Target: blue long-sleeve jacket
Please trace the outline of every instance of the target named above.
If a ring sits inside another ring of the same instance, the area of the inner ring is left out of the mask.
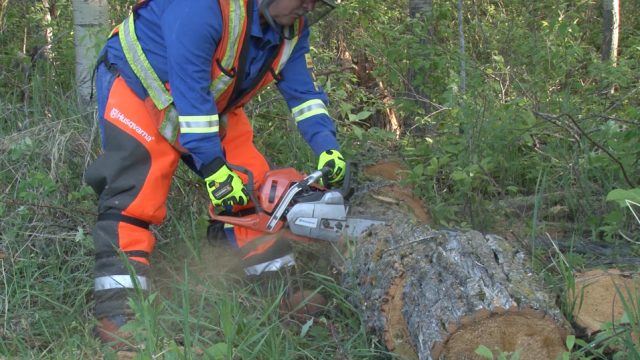
[[[213,95],[210,90],[212,60],[223,31],[221,11],[218,0],[152,0],[136,11],[136,35],[152,67],[162,81],[169,82],[175,106],[180,116],[205,116],[218,114]],[[316,87],[305,60],[305,55],[309,50],[309,29],[305,28],[288,61],[280,73],[281,78],[276,84],[291,110],[312,99],[320,99],[326,104],[328,100],[326,94]],[[251,35],[244,79],[241,83],[241,95],[253,89],[247,89],[263,67],[272,65],[266,63],[273,53],[278,50],[281,39],[278,33],[269,26],[261,26],[257,0],[250,0],[254,1],[252,21],[247,30]],[[317,114],[297,122],[299,131],[317,156],[325,150],[338,149],[335,126],[327,114]],[[218,133],[180,134],[180,143],[193,157],[198,168],[223,155]],[[137,95],[144,100],[148,95],[126,60],[118,38],[113,36],[106,45],[109,61],[117,66],[122,77]]]

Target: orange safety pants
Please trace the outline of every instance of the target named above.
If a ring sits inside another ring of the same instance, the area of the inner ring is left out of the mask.
[[[173,176],[182,154],[157,131],[163,114],[155,108],[150,100],[140,100],[122,78],[111,72],[102,64],[97,68],[96,87],[103,153],[85,171],[85,180],[98,194],[98,219],[93,230],[96,253],[95,276],[95,314],[98,319],[109,316],[131,315],[127,300],[133,288],[148,289],[149,257],[155,246],[155,238],[149,230],[149,224],[160,224],[166,216],[165,204]],[[254,179],[259,185],[268,169],[268,163],[254,145],[252,128],[243,110],[237,108],[226,115],[226,124],[221,132],[223,148],[227,162],[253,171]],[[243,261],[249,261],[248,266],[256,265],[254,258],[261,258],[257,264],[282,257],[290,249],[271,242],[260,241],[257,245],[252,245],[252,240],[261,238],[262,233],[235,226],[232,236],[243,253]],[[125,255],[130,261],[122,261],[121,253]],[[246,184],[247,175],[239,174]]]

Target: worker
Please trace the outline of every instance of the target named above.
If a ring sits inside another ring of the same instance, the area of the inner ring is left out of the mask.
[[[270,166],[254,144],[252,126],[242,108],[258,91],[274,81],[287,104],[302,136],[318,158],[317,168],[330,167],[329,185],[338,185],[344,176],[345,164],[336,136],[335,126],[327,111],[328,96],[314,82],[310,69],[309,44],[309,26],[337,5],[331,0],[148,0],[137,3],[130,16],[114,29],[101,52],[96,71],[96,93],[102,152],[85,173],[85,180],[98,194],[98,218],[93,231],[95,246],[95,316],[98,321],[96,333],[103,342],[115,341],[119,330],[133,315],[127,300],[135,289],[147,290],[149,286],[149,259],[156,243],[148,225],[161,223],[167,214],[165,204],[173,175],[180,159],[201,176],[212,205],[218,210],[242,214],[252,207],[246,186],[248,179],[245,173],[233,170],[244,167],[253,173],[255,186],[259,186]],[[239,249],[246,274],[258,275],[295,265],[295,260],[286,240],[274,238],[265,241],[262,233],[237,226],[225,229],[230,239]]]

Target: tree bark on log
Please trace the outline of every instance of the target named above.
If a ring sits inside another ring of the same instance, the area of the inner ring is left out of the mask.
[[[521,350],[520,359],[554,359],[564,351],[564,340],[570,328],[550,296],[530,269],[527,255],[497,235],[484,235],[476,231],[434,230],[415,221],[399,204],[391,206],[363,193],[352,198],[352,213],[372,215],[386,220],[388,224],[372,227],[366,235],[359,239],[348,262],[344,285],[359,290],[352,300],[355,305],[361,309],[368,328],[383,340],[389,350],[410,359],[481,359],[473,351],[483,344],[496,353],[500,351],[512,352]]]

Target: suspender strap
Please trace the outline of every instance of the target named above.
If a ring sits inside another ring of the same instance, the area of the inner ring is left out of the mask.
[[[289,27],[284,30],[286,34],[295,33],[294,37],[290,39],[284,39],[278,51],[273,53],[271,57],[266,61],[265,66],[257,76],[248,88],[251,90],[243,94],[233,94],[228,104],[225,109],[231,109],[243,106],[259,91],[273,80],[279,81],[283,78],[279,73],[284,66],[291,55],[303,29],[303,24],[304,18],[301,17],[294,25]]]
[[[96,70],[98,65],[103,64],[104,64],[110,73],[117,76],[119,73],[118,69],[115,64],[113,64],[108,61],[108,57],[106,49],[105,49],[97,60],[96,65]]]
[[[118,213],[103,213],[98,215],[98,221],[111,221],[122,222],[146,229],[149,229],[149,223],[129,216]]]
[[[249,2],[249,10],[248,12],[245,0],[231,0],[229,3],[229,16],[227,30],[227,35],[228,39],[225,53],[220,62],[223,69],[232,70],[234,67],[235,60],[237,56],[239,43],[238,40],[242,33],[245,24],[250,23],[250,19],[246,19],[251,16],[251,4],[254,2]]]
[[[227,90],[234,80],[242,79],[242,76],[236,76],[239,69],[242,69],[242,64],[235,66],[237,58],[241,56],[242,49],[247,47],[248,41],[247,40],[250,33],[248,26],[251,22],[252,7],[253,1],[239,0],[233,0],[229,1],[228,21],[226,28],[226,33],[222,35],[226,37],[226,47],[222,58],[216,60],[216,64],[223,73],[214,79],[211,84],[210,89],[216,100]],[[244,29],[245,35],[244,42],[240,38]],[[241,41],[244,45],[239,49]]]
[[[173,102],[173,98],[153,69],[142,49],[135,32],[134,19],[135,13],[132,13],[120,26],[120,33],[119,39],[127,60],[133,71],[140,80],[157,108],[161,110],[165,108]]]

